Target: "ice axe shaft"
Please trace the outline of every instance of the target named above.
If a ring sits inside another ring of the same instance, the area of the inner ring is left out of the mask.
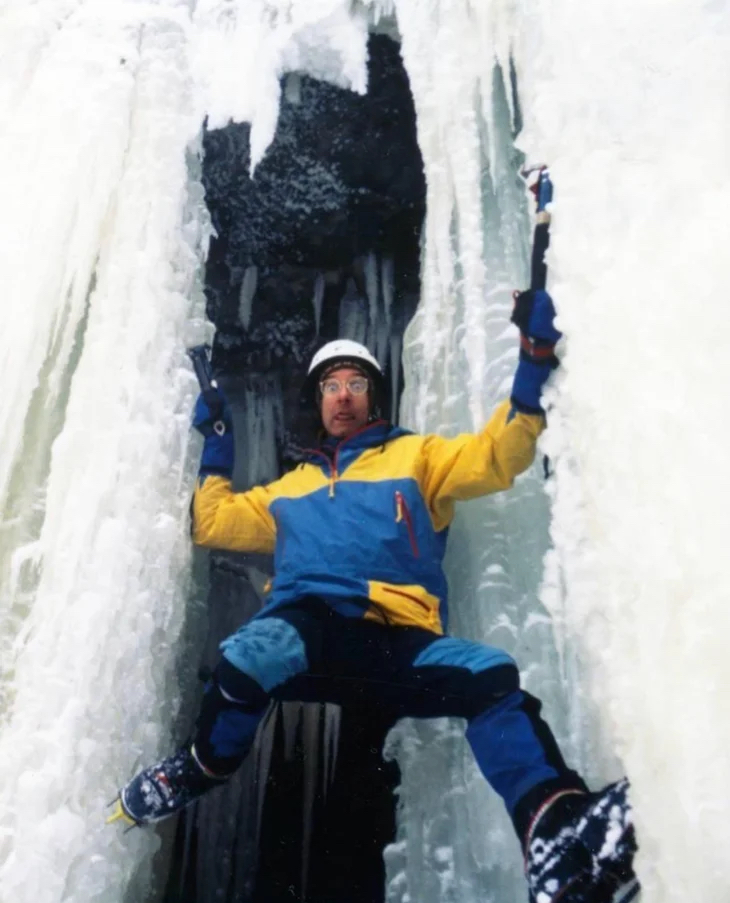
[[[536,223],[534,232],[531,265],[531,276],[530,289],[535,290],[542,290],[546,289],[547,271],[547,266],[545,262],[545,255],[549,246],[550,236],[550,222],[551,216],[546,206],[552,202],[553,189],[548,167],[543,165],[523,172],[526,177],[536,170],[538,174],[536,180],[531,188],[536,198]]]
[[[219,390],[217,382],[214,376],[209,356],[210,347],[207,343],[187,348],[187,353],[191,361],[200,387],[201,393],[214,421],[214,429],[221,434],[218,424],[225,430],[221,419],[223,411],[223,400]]]
[[[217,384],[214,377],[209,357],[210,346],[206,344],[200,344],[187,349],[187,353],[191,360],[202,393],[210,392],[212,390],[217,390]]]

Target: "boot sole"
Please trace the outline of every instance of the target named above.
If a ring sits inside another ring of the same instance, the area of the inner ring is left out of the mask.
[[[637,879],[633,878],[617,887],[613,888],[597,885],[590,874],[586,873],[577,877],[571,884],[564,888],[552,899],[550,903],[629,903],[636,898],[640,891],[640,885]]]

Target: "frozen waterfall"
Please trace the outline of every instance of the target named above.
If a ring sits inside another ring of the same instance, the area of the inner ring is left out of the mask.
[[[730,317],[723,272],[727,241],[730,54],[730,6],[718,0],[591,4],[568,0],[303,0],[0,0],[0,268],[6,317],[0,340],[2,454],[0,474],[0,903],[118,903],[155,899],[156,833],[105,828],[105,805],[137,765],[168,749],[184,691],[176,681],[182,659],[195,660],[194,624],[201,614],[192,585],[187,511],[199,450],[188,431],[195,386],[183,349],[210,336],[200,287],[210,229],[199,177],[200,127],[249,120],[254,169],[275,132],[282,74],[299,71],[365,93],[368,28],[398,33],[413,92],[428,186],[420,306],[405,338],[404,426],[449,434],[477,428],[509,387],[516,356],[516,331],[508,325],[511,291],[527,281],[530,228],[528,199],[516,176],[521,160],[549,161],[556,189],[548,277],[565,336],[543,445],[555,474],[546,482],[538,465],[509,494],[463,505],[451,533],[449,559],[452,631],[506,647],[518,657],[527,688],[542,698],[568,757],[595,784],[629,773],[641,845],[637,866],[646,903],[725,903],[730,893],[725,851],[730,815],[730,723],[727,708],[730,579],[724,567],[730,494],[721,421],[730,375],[723,330]],[[396,727],[386,747],[403,768],[399,838],[386,852],[389,903],[483,903],[525,898],[518,852],[508,821],[473,765],[456,721]],[[365,298],[347,299],[364,331],[371,315]],[[253,272],[240,304],[250,312]],[[386,261],[380,274],[384,299],[389,281]]]

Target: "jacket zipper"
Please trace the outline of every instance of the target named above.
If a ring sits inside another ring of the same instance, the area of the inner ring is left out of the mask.
[[[335,485],[338,477],[337,470],[337,460],[340,448],[346,442],[374,426],[386,423],[386,420],[381,419],[365,425],[350,436],[340,441],[334,451],[334,459],[330,458],[328,454],[320,450],[314,449],[304,449],[307,453],[325,458],[329,466],[330,470],[329,490],[328,494],[329,498],[335,498]]]
[[[415,557],[419,557],[420,553],[414,530],[410,511],[403,495],[400,491],[396,491],[395,495],[396,505],[396,523],[405,522],[412,551]]]
[[[332,499],[335,495],[335,483],[337,478],[336,467],[336,451],[334,461],[329,455],[322,451],[313,449],[306,449],[308,454],[325,459],[329,472],[329,489],[328,496]]]
[[[335,449],[334,456],[332,462],[330,486],[329,493],[329,497],[332,498],[335,496],[335,485],[337,478],[337,465],[339,450],[339,444]]]

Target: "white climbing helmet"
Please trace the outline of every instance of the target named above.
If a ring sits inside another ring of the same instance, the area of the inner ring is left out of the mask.
[[[337,365],[350,366],[361,369],[369,376],[373,383],[376,396],[381,396],[385,387],[383,372],[377,360],[364,345],[349,339],[338,339],[327,343],[314,354],[301,393],[303,403],[311,404],[315,401],[317,387],[322,374],[327,370]]]

